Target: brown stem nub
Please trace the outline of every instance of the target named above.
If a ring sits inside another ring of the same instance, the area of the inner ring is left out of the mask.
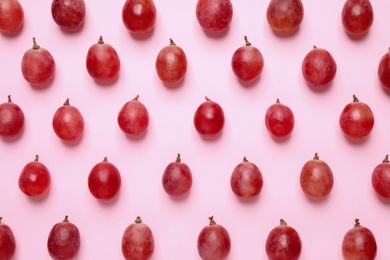
[[[2,220],[2,217],[0,217],[0,224]]]
[[[139,95],[137,95],[134,99],[133,97],[133,101],[138,101]]]
[[[172,38],[168,39],[170,40],[170,45],[176,45]]]
[[[245,46],[251,46],[251,43],[248,41],[247,36],[244,36]]]
[[[135,223],[139,224],[142,223],[142,220],[140,216],[137,216],[135,222]]]
[[[40,47],[36,42],[35,37],[33,37],[33,45],[32,49],[34,50],[38,50]]]
[[[313,49],[317,49],[317,46],[315,45],[313,45]]]
[[[281,217],[280,221],[280,225],[287,225],[287,222],[283,219]]]
[[[103,162],[108,162],[108,161],[107,157],[104,157]]]
[[[64,222],[69,222],[68,217],[68,215],[65,215],[65,217],[63,221]]]
[[[276,100],[277,105],[278,104],[280,103],[280,99],[278,97]]]
[[[65,106],[69,106],[70,105],[69,98],[67,98],[63,105]]]
[[[244,162],[249,162],[246,157],[247,156],[244,156],[243,161]]]
[[[98,42],[98,44],[104,44],[103,38],[104,37],[100,36]]]
[[[215,225],[216,223],[213,218],[215,217],[211,216],[209,218],[210,222],[209,225]]]
[[[209,99],[206,95],[205,97],[206,101],[211,101],[211,99]]]
[[[353,102],[359,102],[359,99],[355,96],[357,95],[353,95]]]
[[[316,152],[313,159],[315,160],[319,160],[319,157],[317,152]]]
[[[11,95],[8,95],[8,102],[12,102],[11,97]]]
[[[360,219],[355,219],[355,223],[354,227],[361,227],[359,220]]]
[[[182,162],[181,161],[180,153],[177,154],[176,162],[178,163]]]
[[[385,157],[385,159],[381,162],[385,163],[389,163],[389,156],[388,153]]]
[[[38,162],[39,160],[39,156],[37,155],[36,154],[35,159],[34,161]]]

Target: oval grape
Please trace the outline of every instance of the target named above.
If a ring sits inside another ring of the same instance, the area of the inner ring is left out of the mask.
[[[0,3],[0,32],[2,32],[8,34],[14,34],[19,32],[23,26],[24,22],[24,11],[22,6],[18,0],[1,0]]]
[[[207,32],[216,34],[221,33],[227,30],[232,20],[233,14],[233,6],[230,0],[198,0],[196,7],[196,15],[198,22],[203,29],[203,30]]]
[[[53,21],[63,29],[68,30],[76,30],[82,26],[84,22],[86,13],[86,8],[84,0],[52,0],[51,11]]]
[[[373,23],[374,17],[374,12],[370,0],[346,0],[343,6],[342,12],[341,13],[342,23],[347,33],[353,36],[359,36],[364,34],[368,32],[371,27]]]
[[[214,138],[220,135],[223,129],[225,121],[224,111],[220,105],[206,97],[206,101],[199,106],[195,112],[194,119],[194,125],[197,132],[203,137],[209,139]]]
[[[280,103],[279,99],[277,99],[275,104],[271,105],[267,110],[265,116],[265,121],[266,127],[269,132],[273,138],[280,140],[286,138],[290,135],[293,130],[295,122],[294,115],[292,111],[289,107],[285,105]]]
[[[118,124],[121,130],[126,134],[133,137],[138,137],[146,133],[149,123],[149,114],[147,109],[143,103],[138,100],[139,96],[137,95],[135,98],[125,103],[120,110],[117,118]]]
[[[12,102],[10,94],[8,97],[8,102],[0,104],[0,136],[7,139],[17,138],[22,132],[24,128],[25,117],[22,109],[16,104]]]
[[[190,169],[187,164],[183,163],[181,160],[180,154],[178,154],[176,160],[176,161],[169,163],[165,169],[163,173],[162,180],[162,184],[164,189],[166,193],[174,197],[182,197],[188,193],[192,185],[192,174]]]
[[[304,14],[304,8],[301,0],[271,0],[267,8],[266,13],[267,22],[273,30],[279,33],[288,34],[293,32],[297,30],[303,20]]]
[[[157,13],[155,5],[153,0],[126,0],[123,6],[122,11],[122,21],[126,28],[131,34],[136,35],[144,35],[151,32],[155,26]]]
[[[263,184],[263,179],[262,174],[260,170],[257,165],[253,163],[248,161],[246,157],[244,157],[243,162],[239,163],[234,169],[231,175],[230,182],[231,188],[235,195],[242,198],[252,198],[258,195],[261,191]]]
[[[23,168],[19,176],[18,183],[19,187],[22,192],[28,196],[33,197],[38,197],[42,196],[47,193],[50,187],[51,182],[51,178],[50,173],[48,169],[44,164],[39,161],[39,157],[37,154],[35,160],[26,164]]]
[[[372,183],[372,185],[376,193],[382,198],[388,200],[390,199],[390,165],[388,155],[386,155],[385,159],[379,164],[375,167],[372,173],[371,179]]]

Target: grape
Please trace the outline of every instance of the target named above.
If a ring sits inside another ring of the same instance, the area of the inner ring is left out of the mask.
[[[344,236],[342,243],[342,253],[345,260],[371,260],[375,259],[377,250],[377,246],[375,238],[373,233],[367,228],[360,225],[359,219],[355,219],[355,225],[352,229],[348,230]]]
[[[64,220],[54,225],[50,231],[48,238],[47,245],[48,251],[50,255],[53,259],[58,260],[72,259],[78,254],[80,247],[80,233],[76,225],[68,221],[68,216],[65,216]]]
[[[282,219],[280,221],[280,225],[272,229],[268,235],[266,242],[265,249],[269,260],[295,260],[299,259],[301,253],[302,247],[302,243],[298,232],[294,228],[290,226]]]
[[[125,103],[118,113],[117,121],[121,130],[128,135],[133,137],[137,137],[145,133],[148,127],[149,123],[149,114],[147,108],[138,100],[139,96],[137,95],[135,98]]]
[[[357,97],[353,94],[353,102],[346,105],[342,112],[340,116],[339,123],[341,128],[343,132],[350,140],[355,141],[360,141],[364,139],[369,135],[373,128],[374,124],[374,116],[369,106],[364,103],[359,101]]]
[[[245,46],[239,47],[234,53],[232,57],[231,62],[232,69],[237,78],[241,81],[246,83],[251,82],[258,78],[263,70],[264,64],[264,60],[261,52],[255,47],[251,45],[246,36],[244,36]]]
[[[199,23],[203,30],[209,33],[218,34],[223,32],[227,30],[232,20],[233,14],[233,8],[232,4],[230,0],[198,0],[196,7],[196,16]]]
[[[126,260],[146,260],[150,258],[153,254],[154,250],[154,239],[152,231],[148,225],[144,224],[138,215],[134,223],[130,224],[125,230],[122,237],[122,242],[121,246],[123,255]]]
[[[50,173],[47,167],[43,163],[39,162],[39,157],[37,154],[35,160],[26,164],[23,168],[20,174],[18,182],[19,187],[22,192],[28,196],[33,197],[38,197],[46,194],[50,187],[51,181]]]
[[[136,35],[144,35],[151,32],[154,29],[156,21],[156,8],[153,0],[126,0],[123,6],[122,11],[122,20],[126,28],[131,34]]]
[[[224,125],[225,119],[223,110],[221,106],[217,103],[213,101],[206,97],[206,101],[201,104],[197,109],[194,116],[194,125],[196,130],[202,137],[207,138],[214,138],[218,136],[222,131]]]
[[[291,33],[297,30],[303,20],[304,14],[304,8],[301,0],[271,0],[266,11],[266,15],[267,21],[270,26],[275,32],[284,33]]]
[[[111,81],[117,78],[120,70],[120,60],[118,55],[115,49],[111,45],[104,43],[102,35],[101,37],[100,35],[98,43],[93,44],[89,49],[87,53],[86,60],[86,67],[88,72],[91,77],[98,81],[105,82]]]
[[[283,139],[289,136],[293,130],[295,121],[293,113],[291,109],[285,105],[280,103],[279,99],[277,99],[275,104],[271,105],[267,110],[265,116],[265,121],[266,127],[273,138],[278,139]]]
[[[388,155],[386,155],[385,159],[379,164],[375,167],[372,173],[372,185],[376,193],[381,197],[385,199],[390,199],[390,167]]]
[[[54,131],[57,136],[64,141],[69,142],[74,142],[78,141],[81,137],[83,133],[84,129],[84,120],[79,110],[74,106],[70,105],[69,100],[67,98],[62,107],[58,108],[53,117],[52,123]]]
[[[121,177],[119,171],[113,163],[109,163],[106,156],[103,161],[95,165],[90,172],[88,178],[88,187],[91,193],[95,198],[103,200],[110,200],[115,197],[119,191],[121,184]]]
[[[7,225],[3,223],[1,223],[2,217],[0,217],[0,259],[4,260],[8,260],[13,259],[14,253],[15,253],[16,245],[15,240],[12,229]]]
[[[24,23],[24,11],[19,1],[17,0],[1,0],[0,3],[0,32],[2,32],[6,34],[14,34],[18,33],[21,29]]]
[[[378,67],[378,77],[384,90],[389,91],[390,91],[390,47],[389,50],[384,54],[380,60]]]
[[[158,76],[163,82],[169,86],[173,86],[177,84],[182,81],[185,76],[187,69],[187,59],[183,49],[176,45],[174,41],[170,38],[170,45],[165,47],[161,49],[157,56],[155,65]]]
[[[74,30],[80,28],[84,22],[86,13],[86,9],[84,0],[52,0],[51,11],[54,22],[58,25],[63,29],[68,30]]]
[[[369,30],[373,23],[374,15],[373,9],[371,4],[369,0],[348,0],[344,3],[341,15],[342,19],[342,23],[345,29],[349,34],[353,36],[357,36],[365,34]]]
[[[221,260],[225,259],[229,255],[231,247],[231,242],[229,234],[227,230],[223,226],[218,224],[214,221],[213,216],[208,217],[210,221],[209,225],[203,228],[198,236],[197,245],[198,252],[200,256],[203,260]]]
[[[261,191],[263,184],[263,178],[261,172],[258,167],[254,163],[250,162],[244,156],[243,162],[239,163],[234,169],[231,175],[230,182],[231,188],[234,193],[239,197],[246,198],[252,198],[258,195]]]
[[[0,136],[8,139],[15,138],[20,135],[24,128],[24,123],[25,119],[24,114],[21,108],[16,104],[12,102],[10,94],[8,97],[8,102],[0,104]]]
[[[47,86],[51,82],[54,77],[56,65],[53,56],[44,48],[39,46],[36,42],[35,38],[33,38],[33,47],[25,52],[22,58],[21,66],[22,74],[26,81],[30,83],[33,86],[41,88]]]
[[[300,185],[303,191],[308,197],[313,198],[323,198],[327,196],[331,191],[333,187],[334,181],[333,174],[331,169],[325,161],[319,159],[318,153],[315,153],[314,158],[306,162],[303,167],[300,174]]]
[[[190,169],[185,163],[181,162],[180,154],[178,154],[175,162],[172,162],[168,164],[163,173],[162,180],[162,184],[165,191],[167,193],[173,197],[179,197],[183,196],[188,193],[192,185],[192,174]]]
[[[337,70],[337,66],[335,61],[333,57],[327,50],[314,46],[312,50],[304,57],[302,64],[302,73],[304,78],[309,86],[313,87],[315,89],[320,89],[327,86],[332,82],[336,75]]]

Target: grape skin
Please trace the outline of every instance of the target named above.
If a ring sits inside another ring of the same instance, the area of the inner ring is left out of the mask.
[[[372,185],[376,193],[382,198],[386,200],[390,200],[390,166],[388,156],[387,154],[385,158],[380,164],[375,167],[372,173],[371,180],[372,181]]]
[[[123,23],[128,31],[132,34],[137,36],[146,34],[150,32],[154,29],[156,21],[156,8],[154,2],[151,0],[126,0],[123,6],[122,11],[122,19]]]
[[[9,260],[13,259],[14,253],[15,255],[16,245],[15,238],[12,229],[7,225],[1,222],[2,221],[2,217],[0,217],[0,259],[5,260]]]
[[[266,13],[267,22],[274,31],[281,33],[291,33],[295,31],[303,21],[304,13],[304,8],[301,0],[271,0],[267,8]]]
[[[230,0],[198,0],[196,7],[196,15],[198,22],[203,29],[207,32],[212,33],[221,33],[227,30],[232,20],[233,14],[233,8],[232,4]]]
[[[178,154],[175,162],[172,162],[168,164],[163,173],[162,180],[162,184],[164,189],[166,193],[174,197],[181,197],[188,193],[192,185],[192,174],[190,169],[185,163],[181,162],[180,154]]]
[[[217,103],[211,100],[206,97],[206,101],[201,104],[197,109],[194,116],[194,125],[197,132],[203,137],[207,139],[215,138],[221,134],[225,121],[224,113],[222,107]]]
[[[288,137],[291,133],[294,127],[295,122],[294,115],[291,109],[285,105],[280,103],[279,99],[277,99],[275,104],[271,105],[267,110],[265,116],[265,121],[266,127],[272,137],[278,140],[281,140]]]
[[[21,108],[16,104],[12,102],[10,94],[8,97],[8,102],[0,104],[0,136],[4,138],[9,139],[15,138],[20,135],[24,128],[25,117],[23,112]]]
[[[374,18],[374,14],[372,6],[370,0],[348,0],[344,3],[341,15],[342,17],[342,23],[345,29],[349,34],[353,36],[357,36],[362,35],[368,32],[371,27],[373,23]]]
[[[22,7],[22,6],[18,0],[1,0],[0,3],[0,32],[11,35],[19,32],[23,26],[24,22],[24,11]]]
[[[74,30],[80,27],[84,22],[86,13],[86,9],[84,0],[53,0],[51,8],[52,17],[56,24],[62,28],[66,30]]]
[[[118,113],[117,121],[120,128],[124,133],[130,136],[134,137],[138,137],[144,134],[147,130],[149,123],[149,114],[147,109],[144,104],[138,101],[139,96],[137,95],[135,98],[125,103]]]
[[[261,191],[263,184],[263,178],[261,172],[258,167],[254,163],[250,162],[244,156],[243,162],[239,163],[234,169],[231,175],[230,182],[231,188],[234,193],[239,197],[244,198],[252,198],[258,195]]]

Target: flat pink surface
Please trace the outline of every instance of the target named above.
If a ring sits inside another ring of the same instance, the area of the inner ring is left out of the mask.
[[[48,233],[53,225],[68,215],[71,222],[77,225],[81,233],[81,248],[77,259],[122,259],[121,242],[123,231],[139,215],[153,231],[155,239],[155,251],[152,259],[165,260],[199,259],[196,243],[199,232],[207,224],[210,215],[230,233],[232,245],[229,260],[267,259],[264,247],[268,233],[283,218],[299,232],[303,245],[301,259],[342,259],[341,244],[344,234],[353,226],[355,217],[375,234],[378,246],[377,259],[390,259],[390,228],[389,224],[390,205],[377,198],[371,184],[372,171],[390,151],[389,96],[381,88],[377,75],[378,62],[389,46],[390,2],[386,0],[372,1],[375,15],[373,26],[366,36],[358,40],[349,38],[341,24],[342,0],[304,1],[305,15],[299,31],[290,37],[278,37],[269,28],[265,14],[268,1],[233,1],[234,14],[230,29],[221,37],[217,38],[204,34],[195,17],[196,1],[156,0],[157,18],[155,30],[145,39],[134,38],[126,30],[120,17],[124,1],[86,1],[87,11],[85,25],[79,32],[70,34],[61,30],[52,20],[49,0],[21,1],[25,14],[25,25],[17,36],[0,35],[0,96],[5,103],[8,94],[23,109],[26,119],[24,132],[19,139],[12,141],[0,140],[0,213],[4,223],[12,227],[17,243],[16,259],[50,259],[46,246]],[[122,65],[119,79],[110,86],[99,86],[87,73],[85,59],[88,48],[101,36],[118,51]],[[32,46],[32,37],[36,37],[38,44],[50,51],[57,63],[55,80],[46,90],[33,89],[22,77],[20,64],[23,53]],[[334,82],[325,92],[315,92],[306,85],[301,74],[301,61],[314,44],[331,52],[339,67]],[[315,152],[332,168],[335,180],[334,188],[328,198],[319,203],[306,199],[299,185],[300,170],[306,161],[312,159]],[[338,122],[341,111],[354,95],[370,106],[375,116],[375,125],[370,137],[360,144],[353,144],[344,137]],[[187,53],[188,71],[183,85],[176,89],[166,89],[156,74],[154,63],[160,49],[169,44],[170,37]],[[102,203],[93,198],[87,187],[87,177],[93,166],[106,156],[121,171],[122,185],[119,196],[111,203]],[[233,52],[244,44],[243,35],[263,53],[265,65],[261,78],[250,87],[244,86],[235,78],[230,65]],[[84,136],[79,144],[70,146],[60,141],[54,133],[51,123],[54,112],[67,99],[83,113],[86,126]],[[245,156],[259,167],[263,174],[264,185],[259,197],[250,201],[239,200],[230,189],[230,176],[234,168]],[[37,153],[51,172],[52,184],[49,194],[41,200],[28,199],[18,188],[18,177],[23,166],[34,159]],[[194,112],[206,95],[224,108],[226,121],[222,136],[214,141],[203,140],[192,125]],[[122,105],[137,95],[149,110],[150,122],[147,134],[139,140],[127,138],[118,127],[117,115]],[[191,168],[194,182],[190,194],[182,200],[171,199],[164,191],[161,184],[162,173],[168,163],[175,160],[177,153],[181,153],[182,160]],[[273,140],[265,128],[264,117],[266,110],[278,98],[294,111],[295,127],[290,138],[282,143]]]

